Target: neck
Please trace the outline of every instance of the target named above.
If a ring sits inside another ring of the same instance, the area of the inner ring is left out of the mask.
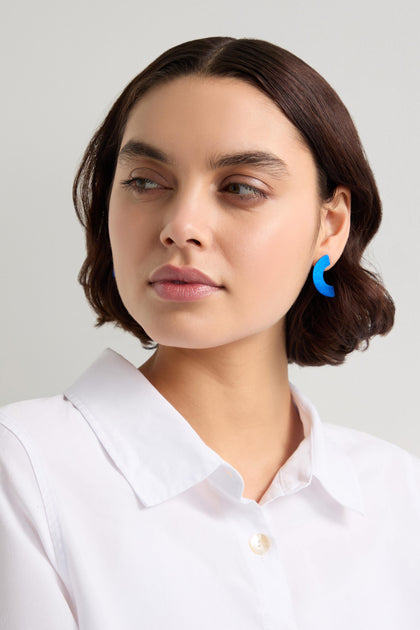
[[[190,349],[159,346],[154,355],[138,369],[183,416],[200,436],[204,442],[244,474],[252,466],[265,468],[267,474],[275,473],[297,447],[303,436],[302,424],[292,401],[288,379],[287,358],[283,339],[276,339],[273,330],[217,348]]]

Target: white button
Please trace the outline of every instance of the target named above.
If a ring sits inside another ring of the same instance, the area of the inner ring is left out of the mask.
[[[249,541],[249,545],[252,551],[257,554],[264,554],[269,549],[270,545],[270,541],[268,537],[263,534],[259,533],[252,536]]]

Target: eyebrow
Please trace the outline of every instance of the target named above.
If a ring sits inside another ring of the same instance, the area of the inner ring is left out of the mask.
[[[290,174],[286,163],[279,157],[269,152],[251,149],[244,152],[239,152],[227,154],[218,154],[211,157],[208,161],[207,165],[212,170],[229,166],[246,165],[250,165],[259,169],[265,170],[274,177],[281,179]],[[134,160],[139,157],[147,157],[174,167],[175,162],[164,152],[158,148],[142,141],[134,140],[129,140],[120,151],[118,157],[118,162],[129,162]]]

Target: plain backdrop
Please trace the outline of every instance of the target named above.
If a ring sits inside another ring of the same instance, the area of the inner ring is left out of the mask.
[[[0,251],[1,307],[0,312],[1,360],[0,404],[60,393],[109,346],[138,366],[151,355],[134,337],[109,325],[95,330],[95,317],[76,278],[84,257],[84,234],[72,207],[71,188],[77,165],[93,132],[125,85],[164,50],[183,41],[210,36],[252,37],[267,40],[292,51],[320,72],[338,92],[354,119],[378,184],[384,207],[383,225],[368,252],[368,259],[381,274],[397,305],[395,329],[386,337],[374,338],[367,352],[353,353],[342,367],[290,368],[290,379],[313,400],[325,422],[349,426],[384,438],[420,456],[420,422],[417,399],[420,373],[419,294],[419,116],[420,112],[418,2],[403,0],[361,1],[245,0],[188,0],[143,2],[138,0],[88,1],[26,0],[3,7],[0,29],[1,65],[1,214]]]

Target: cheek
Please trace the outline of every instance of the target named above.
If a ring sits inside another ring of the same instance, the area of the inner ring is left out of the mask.
[[[146,252],[152,241],[153,226],[149,222],[145,222],[139,212],[135,212],[132,208],[126,208],[117,204],[111,195],[109,207],[109,216],[108,223],[110,240],[114,263],[125,267],[131,263],[138,262]]]
[[[316,216],[315,212],[309,217],[307,212],[303,215],[295,214],[281,217],[278,221],[268,221],[243,240],[246,244],[241,250],[237,249],[237,255],[242,257],[244,274],[244,285],[264,298],[271,300],[275,294],[282,301],[293,303],[300,291],[310,270],[312,263],[316,226]]]

